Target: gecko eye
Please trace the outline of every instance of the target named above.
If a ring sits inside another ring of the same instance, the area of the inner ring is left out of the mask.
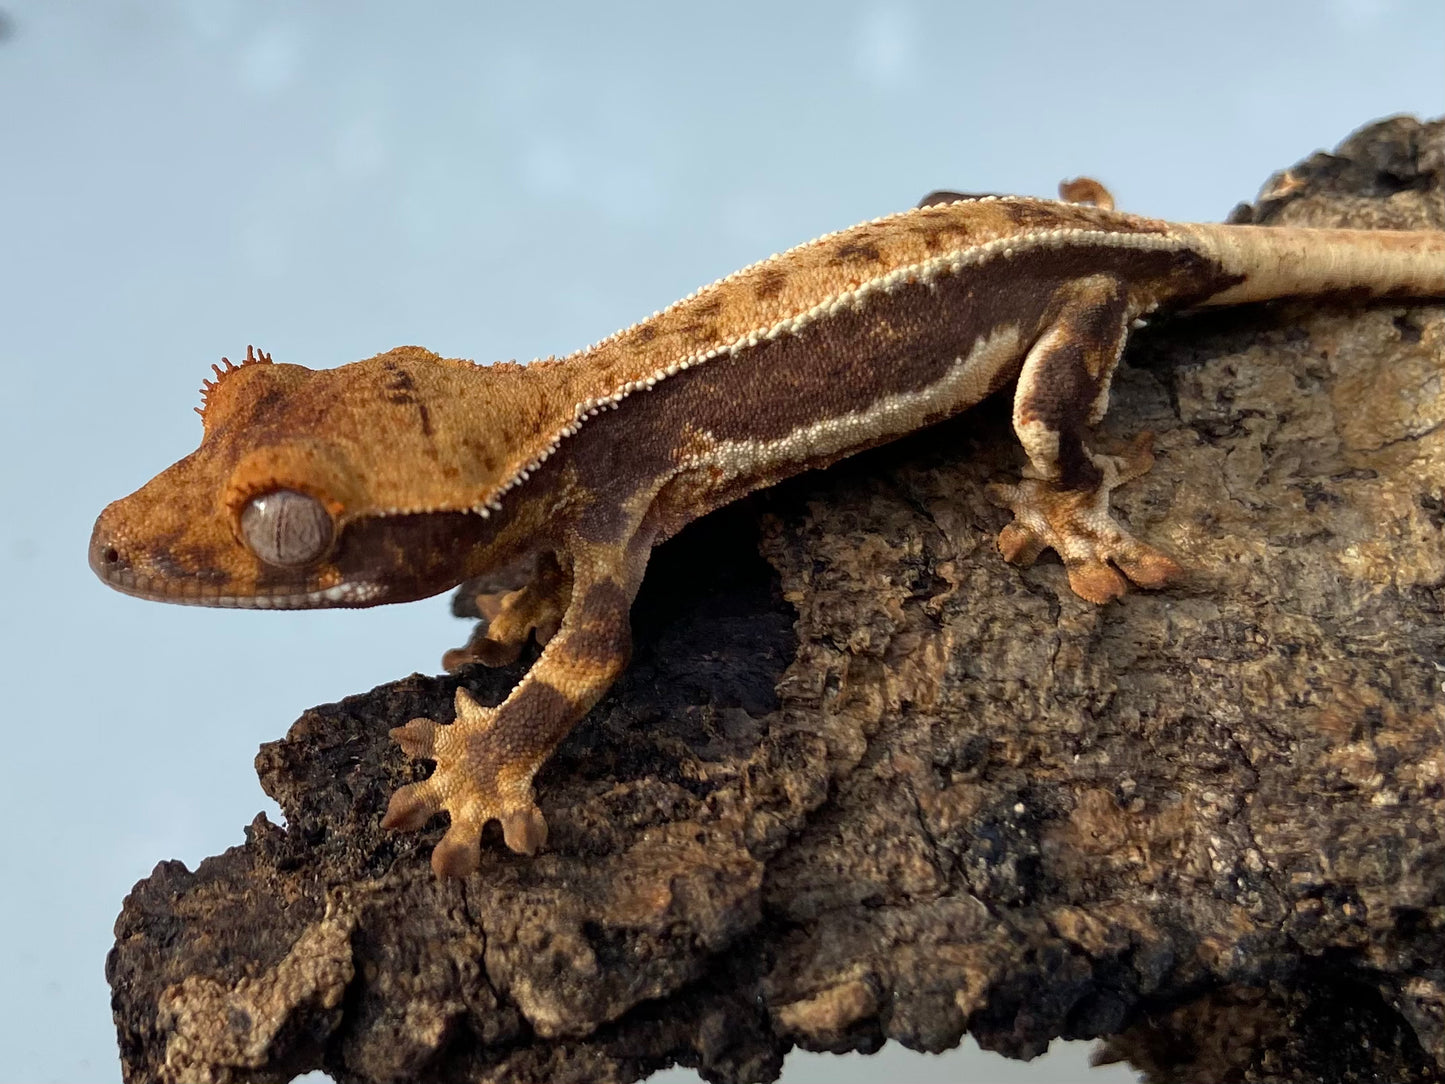
[[[307,565],[320,557],[329,549],[333,532],[331,517],[318,500],[294,490],[280,489],[248,501],[240,516],[240,529],[246,543],[257,557],[268,564],[284,567]]]

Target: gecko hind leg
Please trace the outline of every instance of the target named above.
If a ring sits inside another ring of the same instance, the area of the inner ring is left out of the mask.
[[[534,634],[538,644],[544,647],[557,632],[571,594],[571,578],[561,567],[553,553],[539,554],[532,578],[521,588],[513,591],[479,594],[476,599],[477,609],[485,620],[478,624],[465,646],[445,652],[441,665],[450,673],[467,664],[477,662],[493,667],[509,665],[519,657],[529,637]]]
[[[1138,540],[1115,521],[1109,509],[1110,491],[1150,470],[1153,460],[1150,436],[1142,435],[1124,457],[1092,453],[1084,443],[1088,427],[1101,419],[1107,407],[1109,386],[1126,337],[1129,315],[1123,286],[1109,276],[1094,276],[1062,287],[1056,317],[1027,355],[1021,370],[1013,411],[1013,425],[1030,461],[1019,484],[990,486],[989,498],[1013,511],[1016,518],[999,533],[998,546],[1007,561],[1028,566],[1046,549],[1056,550],[1065,565],[1073,592],[1098,605],[1125,594],[1128,581],[1145,588],[1161,587],[1180,574],[1181,569],[1170,557]]]

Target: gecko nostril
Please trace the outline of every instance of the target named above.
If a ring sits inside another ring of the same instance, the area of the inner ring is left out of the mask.
[[[130,563],[122,545],[122,540],[98,522],[92,534],[88,552],[88,559],[91,569],[105,581],[114,584],[117,577],[128,575]]]

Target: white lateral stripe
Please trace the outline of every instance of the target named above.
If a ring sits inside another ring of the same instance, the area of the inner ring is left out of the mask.
[[[992,381],[1009,362],[1020,357],[1022,343],[1018,326],[1006,326],[978,339],[965,355],[960,355],[939,380],[917,391],[893,393],[864,409],[813,423],[775,440],[719,441],[706,451],[690,457],[679,465],[684,469],[716,467],[729,479],[762,472],[772,465],[797,461],[807,455],[830,456],[884,436],[894,436],[914,430],[932,414],[961,411],[983,399]]]

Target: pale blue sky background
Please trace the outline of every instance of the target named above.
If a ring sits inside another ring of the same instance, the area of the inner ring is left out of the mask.
[[[480,360],[569,352],[743,264],[827,230],[905,207],[935,186],[1051,195],[1059,178],[1084,173],[1106,180],[1124,208],[1179,218],[1219,219],[1277,169],[1385,113],[1445,113],[1445,6],[1436,0],[1213,3],[1117,2],[598,4],[447,4],[0,0],[14,33],[0,44],[0,669],[8,695],[0,808],[0,1081],[118,1080],[103,963],[122,896],[161,859],[198,860],[233,844],[265,800],[251,765],[258,744],[281,736],[303,708],[423,670],[466,636],[441,599],[371,611],[295,614],[206,611],[142,603],[105,590],[84,566],[93,515],[197,444],[197,386],[212,362],[256,342],[280,360],[329,367],[408,342]],[[1062,1044],[1028,1067],[976,1052],[924,1060],[891,1047],[877,1060],[791,1059],[783,1080],[852,1079],[1133,1080],[1119,1068],[1084,1075],[1086,1046]]]

